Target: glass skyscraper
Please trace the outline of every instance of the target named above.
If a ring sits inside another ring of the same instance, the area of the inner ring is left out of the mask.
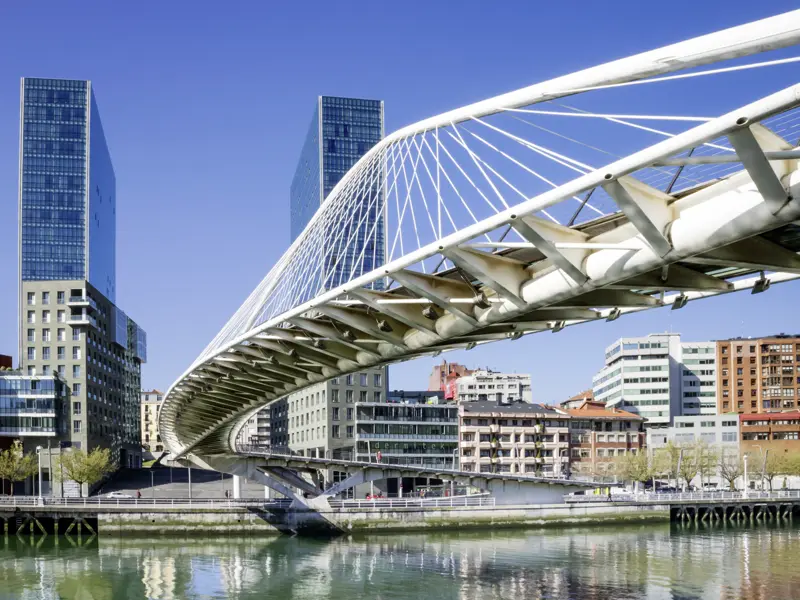
[[[91,81],[32,78],[23,78],[21,84],[19,215],[20,324],[19,333],[19,363],[25,377],[56,377],[69,386],[70,394],[59,428],[64,436],[52,440],[60,449],[70,447],[109,447],[120,466],[137,466],[141,461],[139,414],[140,366],[146,359],[146,333],[116,305],[116,185],[114,171]],[[64,488],[67,495],[76,491]]]
[[[20,200],[21,279],[26,281],[86,279],[111,301],[115,300],[116,284],[115,261],[116,202],[115,193],[115,176],[95,98],[89,81],[30,78],[23,78],[22,83],[21,165]]]
[[[383,102],[376,100],[320,96],[301,153],[290,191],[290,230],[292,242],[300,235],[321,204],[349,169],[371,148],[382,139],[384,131]],[[383,216],[383,203],[378,195],[382,193],[380,183],[376,182],[362,191],[362,209],[368,211],[355,223],[350,221],[328,228],[322,241],[323,254],[321,276],[325,289],[337,287],[355,276],[371,271],[385,261],[385,224]],[[353,240],[349,245],[342,244],[341,237]]]

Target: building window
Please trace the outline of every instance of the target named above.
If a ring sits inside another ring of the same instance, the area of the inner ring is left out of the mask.
[[[367,386],[368,384],[368,375],[365,373],[361,373],[359,374],[360,380],[360,385],[363,386]]]
[[[77,415],[81,415],[81,411],[82,407],[81,406],[81,402],[73,402],[73,414],[77,416]]]
[[[340,438],[340,426],[338,425],[332,425],[332,437],[335,438]]]
[[[50,342],[51,340],[50,329],[46,328],[42,330],[42,341],[45,342]]]
[[[374,391],[373,394],[373,402],[382,402],[382,392],[380,391]]]
[[[80,378],[81,376],[81,370],[80,365],[74,365],[72,371],[72,377],[75,378]]]
[[[80,341],[81,337],[81,331],[77,329],[73,329],[72,336],[72,340],[75,341]]]
[[[351,424],[346,427],[346,432],[347,438],[353,438],[354,434],[354,428]]]
[[[33,292],[28,292],[27,295],[27,305],[35,305],[35,293]]]
[[[339,390],[337,389],[332,389],[331,392],[331,402],[334,403],[338,403],[339,401]]]
[[[81,421],[79,420],[74,420],[73,423],[73,433],[81,433]]]
[[[339,411],[340,411],[339,407],[333,407],[332,410],[332,420],[337,421],[339,420]]]
[[[346,402],[348,403],[352,403],[354,397],[353,390],[348,389],[347,391],[346,389]]]
[[[42,360],[50,360],[50,346],[46,346],[42,348]]]
[[[43,291],[42,294],[42,304],[45,305],[49,305],[50,303],[50,293],[47,291]]]
[[[36,323],[35,315],[35,311],[28,311],[27,314],[27,323],[31,324]]]
[[[58,365],[57,369],[60,376],[65,376],[65,365]]]
[[[31,366],[28,366],[27,373],[30,376],[34,376],[36,375],[36,371],[35,367]]]
[[[64,310],[58,310],[57,313],[57,321],[60,323],[65,323],[66,321],[66,315]]]
[[[374,387],[381,387],[382,385],[382,375],[379,373],[377,373],[373,375],[373,383]]]
[[[33,347],[29,347],[27,350],[27,359],[30,360],[35,360],[36,358],[36,349]]]
[[[80,360],[81,356],[80,347],[73,347],[72,350],[72,356],[73,360]]]
[[[348,374],[346,377],[346,385],[353,385],[353,376],[352,374]]]
[[[50,366],[48,365],[43,365],[42,368],[42,372],[43,376],[49,376],[50,374]]]
[[[49,310],[45,310],[43,311],[42,312],[42,322],[45,323],[50,323],[50,312]]]
[[[27,341],[32,343],[36,341],[35,330],[36,329],[28,329],[27,332]]]
[[[367,402],[367,391],[365,390],[361,390],[359,393],[359,401],[362,402]]]
[[[65,292],[61,291],[57,292],[57,304],[65,304]]]
[[[81,392],[81,384],[79,383],[75,383],[72,388],[73,392],[72,395],[75,396],[79,396]]]
[[[347,408],[346,414],[346,418],[348,421],[352,421],[353,419],[353,409],[351,408]]]
[[[58,347],[57,348],[57,356],[58,360],[65,360],[66,356],[65,355],[65,347],[61,346],[60,346]]]
[[[57,341],[65,341],[66,338],[65,333],[65,329],[61,328],[60,327],[57,331]]]

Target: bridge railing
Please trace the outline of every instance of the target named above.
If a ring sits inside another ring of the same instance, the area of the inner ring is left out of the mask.
[[[495,498],[487,494],[472,495],[429,498],[400,498],[376,499],[330,500],[331,508],[379,509],[384,508],[434,508],[439,507],[443,508],[450,507],[495,507]]]
[[[712,501],[746,501],[792,499],[800,499],[800,490],[780,490],[772,491],[750,490],[746,493],[739,491],[713,491],[691,492],[665,493],[612,494],[611,496],[603,495],[564,495],[566,503],[620,502],[654,503],[654,504],[674,502],[693,501],[707,502]]]
[[[288,506],[291,501],[287,499],[234,499],[192,498],[113,498],[98,496],[83,498],[61,498],[26,496],[0,497],[0,509],[10,507],[32,507],[32,506],[86,508],[103,507],[140,508],[151,506],[166,507],[234,508],[239,507],[255,507],[259,508]]]

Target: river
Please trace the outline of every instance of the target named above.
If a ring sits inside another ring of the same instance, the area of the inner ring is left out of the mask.
[[[562,599],[766,599],[800,598],[800,528],[789,526],[684,528],[674,524],[552,530],[504,530],[359,536],[322,540],[282,537],[144,538],[6,537],[0,548],[0,599],[20,598],[81,600],[249,598],[256,599],[448,599],[471,600],[547,598]]]

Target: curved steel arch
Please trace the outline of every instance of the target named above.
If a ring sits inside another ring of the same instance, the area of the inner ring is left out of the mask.
[[[160,417],[161,434],[173,454],[227,453],[234,451],[235,432],[253,411],[268,402],[340,373],[790,279],[800,273],[800,262],[794,250],[761,236],[798,220],[797,155],[792,145],[760,122],[791,111],[800,103],[800,85],[788,88],[596,169],[485,123],[483,117],[592,89],[619,84],[795,44],[800,40],[800,10],[694,39],[562,77],[430,118],[392,133],[365,155],[334,189],[304,231],[205,351],[169,390]],[[458,127],[459,122],[490,126],[519,144],[583,174],[528,198],[464,141],[463,131],[488,145],[496,154],[537,175],[537,172],[482,137]],[[387,197],[405,184],[405,203],[399,197],[393,251],[400,240],[400,255],[365,273],[356,239],[369,221],[360,204],[386,211]],[[739,170],[674,193],[644,183],[642,175],[665,166],[731,163]],[[579,225],[550,223],[548,210],[581,194],[603,194],[614,202],[615,213]],[[440,134],[466,153],[476,177],[483,176],[483,191],[452,155],[449,157],[472,187],[460,192],[439,162]],[[412,201],[429,205],[416,167],[427,170],[429,189],[436,189],[439,232],[428,210],[433,241],[422,244]],[[442,175],[449,181],[474,223],[458,226],[442,201]],[[407,206],[418,248],[403,252],[403,229]],[[686,152],[703,145],[731,151],[711,156],[686,156]],[[524,200],[510,206],[499,189],[501,180]],[[495,210],[479,219],[473,212],[485,201]],[[339,227],[342,238],[329,245],[326,232]],[[445,235],[442,228],[443,206],[454,231]],[[435,180],[424,157],[433,158],[435,148]],[[504,242],[510,230],[522,241]],[[410,184],[406,160],[415,168]],[[426,273],[426,260],[440,266]],[[389,290],[374,289],[391,279]]]

